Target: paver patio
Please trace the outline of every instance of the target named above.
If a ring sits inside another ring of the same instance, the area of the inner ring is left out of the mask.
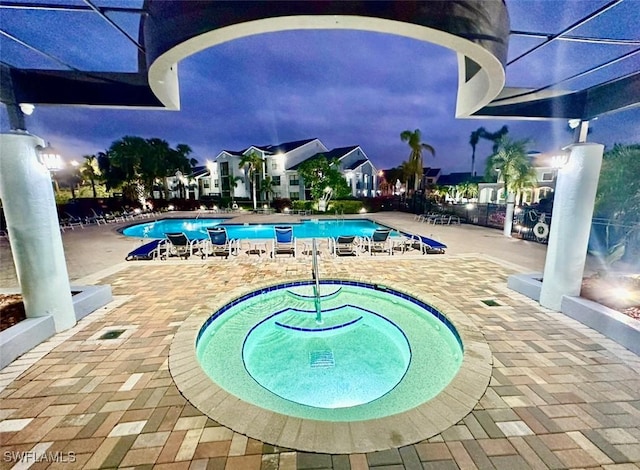
[[[415,224],[408,215],[380,215],[398,226],[432,235],[450,245],[449,254],[411,257],[366,257],[338,259],[321,256],[321,277],[366,279],[371,282],[383,282],[410,293],[438,296],[468,316],[483,333],[493,355],[492,379],[484,395],[470,414],[449,429],[425,441],[399,448],[366,454],[335,455],[298,452],[251,439],[217,424],[192,406],[176,389],[168,365],[169,349],[176,331],[191,314],[209,312],[219,296],[242,291],[254,283],[277,282],[310,277],[310,258],[272,260],[254,257],[200,261],[117,263],[113,253],[128,252],[132,242],[110,232],[108,225],[97,236],[106,242],[92,245],[94,250],[109,249],[112,268],[93,275],[86,258],[80,276],[70,267],[71,278],[91,275],[91,281],[112,284],[115,302],[83,319],[76,327],[47,341],[0,372],[0,440],[2,447],[1,468],[119,468],[310,469],[448,469],[595,468],[640,469],[640,358],[587,327],[506,288],[506,277],[514,272],[540,270],[541,247],[493,238],[496,232],[469,227],[426,227]],[[73,456],[74,462],[15,462],[15,452],[30,451],[48,458]],[[118,339],[99,339],[103,332],[125,330]],[[517,267],[524,252],[537,256],[525,267]],[[109,264],[100,253],[95,271]],[[504,248],[501,261],[499,243],[514,245],[513,252]],[[86,233],[74,232],[73,237],[92,236],[88,228]],[[481,300],[493,300],[500,305],[490,307]],[[82,260],[71,255],[70,266]],[[495,252],[487,253],[493,243]]]

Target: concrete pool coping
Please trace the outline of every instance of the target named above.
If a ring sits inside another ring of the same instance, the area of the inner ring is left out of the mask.
[[[221,388],[209,378],[199,364],[196,354],[196,339],[201,327],[211,314],[238,297],[262,288],[273,286],[274,282],[264,282],[235,292],[222,295],[210,306],[211,311],[194,313],[186,319],[176,333],[169,351],[169,370],[176,385],[184,397],[199,410],[217,422],[239,433],[277,446],[312,452],[324,452],[345,454],[372,452],[412,444],[436,435],[455,424],[472,411],[487,389],[492,373],[492,355],[484,336],[468,316],[437,296],[421,294],[408,283],[385,283],[388,287],[412,296],[436,308],[450,320],[457,330],[464,345],[464,356],[459,372],[436,397],[410,410],[386,417],[364,421],[334,422],[297,418],[270,411],[243,401]],[[349,278],[350,281],[368,282],[365,278]]]

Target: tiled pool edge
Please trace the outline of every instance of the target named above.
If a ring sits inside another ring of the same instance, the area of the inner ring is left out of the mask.
[[[601,333],[636,354],[640,354],[640,321],[634,319],[621,313],[597,303],[581,297],[563,296],[561,303],[561,313]],[[540,272],[531,274],[521,274],[509,276],[507,287],[534,300],[539,301],[542,285]]]
[[[237,432],[270,444],[305,451],[347,454],[370,452],[399,447],[421,441],[433,436],[456,424],[474,408],[488,387],[492,370],[492,357],[489,347],[482,334],[465,314],[436,296],[426,296],[412,290],[411,285],[386,284],[391,288],[401,291],[437,308],[455,325],[465,346],[464,358],[459,372],[445,389],[433,399],[411,410],[379,419],[351,422],[329,422],[295,418],[272,412],[244,402],[217,386],[204,372],[198,363],[195,346],[198,333],[210,314],[243,294],[275,285],[271,282],[249,288],[239,288],[220,296],[212,307],[211,311],[194,313],[184,322],[176,333],[169,352],[169,369],[176,385],[184,397],[199,410],[221,424]]]

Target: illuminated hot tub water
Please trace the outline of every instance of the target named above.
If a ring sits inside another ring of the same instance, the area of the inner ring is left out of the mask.
[[[379,418],[409,410],[433,398],[453,379],[460,367],[463,355],[462,344],[458,333],[449,320],[434,308],[412,297],[385,287],[357,282],[328,280],[321,282],[322,323],[316,323],[312,283],[304,281],[283,284],[252,292],[221,308],[204,323],[197,337],[197,357],[206,374],[223,389],[242,400],[268,410],[296,417],[329,421],[346,421]]]

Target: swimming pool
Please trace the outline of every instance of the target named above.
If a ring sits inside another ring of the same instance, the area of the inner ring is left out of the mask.
[[[294,235],[299,238],[323,238],[336,237],[342,235],[371,236],[375,229],[387,228],[370,220],[364,219],[338,219],[323,220],[315,219],[303,220],[299,223],[257,224],[240,224],[226,223],[229,219],[221,218],[217,219],[166,219],[140,224],[125,228],[122,232],[125,236],[144,238],[163,239],[168,232],[184,232],[190,239],[207,239],[207,233],[206,228],[221,225],[226,228],[230,238],[245,239],[273,239],[275,226],[289,225],[293,227]]]

